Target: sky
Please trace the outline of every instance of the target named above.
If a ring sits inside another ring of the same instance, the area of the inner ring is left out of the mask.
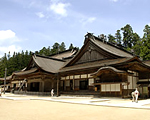
[[[102,34],[108,35],[109,34],[115,35],[116,31],[120,29],[126,25],[126,24],[130,24],[134,32],[138,33],[142,38],[143,34],[143,30],[146,24],[150,25],[150,10],[149,6],[150,4],[150,0],[0,0],[0,57],[4,56],[4,53],[8,53],[10,50],[11,56],[14,52],[19,52],[28,50],[33,52],[38,51],[44,47],[53,46],[56,41],[60,44],[63,42],[65,43],[67,50],[71,43],[76,47],[80,47],[83,45],[85,33],[89,32],[94,33],[95,36]]]

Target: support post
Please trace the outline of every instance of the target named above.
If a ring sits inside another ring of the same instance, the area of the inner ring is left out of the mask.
[[[74,75],[73,78],[73,91],[75,88],[75,84]]]
[[[57,98],[59,95],[59,73],[57,73]]]
[[[45,83],[46,82],[42,81],[42,92],[44,92]]]
[[[5,73],[4,86],[4,95],[5,93],[6,81],[7,68],[5,68]]]

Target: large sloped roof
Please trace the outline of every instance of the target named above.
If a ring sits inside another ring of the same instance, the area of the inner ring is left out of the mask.
[[[61,60],[48,57],[41,56],[37,55],[33,55],[33,59],[37,66],[43,70],[50,73],[57,73],[61,67],[63,67],[65,61],[63,61]]]
[[[105,71],[109,71],[121,74],[126,73],[128,72],[121,70],[119,70],[111,66],[105,66],[107,67],[102,67],[97,71],[96,72],[91,74],[91,76],[95,76],[96,77],[102,75]]]
[[[6,82],[7,81],[8,81],[12,79],[12,75],[8,76],[6,78]],[[5,78],[0,78],[0,81],[4,81],[5,79]]]
[[[102,49],[110,53],[120,57],[132,57],[134,56],[130,53],[126,51],[125,50],[118,47],[108,42],[104,42],[99,38],[94,36],[95,39],[90,39],[91,41],[97,45]]]
[[[110,55],[114,56],[114,58],[130,58],[134,57],[131,53],[125,50],[124,49],[114,45],[110,43],[105,41],[105,42],[100,38],[93,35],[94,34],[88,33],[89,34],[85,35],[85,39],[84,44],[80,50],[74,57],[74,58],[70,60],[70,61],[66,63],[64,67],[72,66],[73,65],[81,58],[78,57],[82,55],[80,54],[84,54],[82,53],[85,48],[88,47],[89,44],[87,44],[91,42],[99,48],[107,53],[111,54]]]
[[[10,80],[14,77],[12,76],[20,76],[33,73],[37,71],[39,69],[37,68],[33,68],[29,70],[24,69],[20,71],[14,72],[13,71],[12,75],[6,77],[6,79],[6,80]],[[5,78],[0,78],[1,81],[4,81],[5,79]],[[25,70],[26,70],[26,71],[25,72]]]

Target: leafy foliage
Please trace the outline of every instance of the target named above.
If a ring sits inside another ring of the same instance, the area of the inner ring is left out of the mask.
[[[8,58],[5,52],[4,58],[3,56],[0,60],[0,77],[4,77],[5,72],[5,68],[7,68],[7,76],[11,75],[12,73],[12,72],[21,70],[22,69],[26,67],[30,60],[32,53],[27,51],[24,53],[22,50],[22,53],[18,53],[20,52],[16,53],[14,52],[13,56],[11,57],[10,58],[10,53],[8,54]]]
[[[141,51],[140,55],[143,59],[144,60],[150,60],[150,26],[148,25],[146,25],[144,30],[142,31],[144,31],[144,35],[142,39]]]
[[[108,41],[114,43],[116,43],[115,39],[116,39],[113,35],[109,34],[108,37]]]

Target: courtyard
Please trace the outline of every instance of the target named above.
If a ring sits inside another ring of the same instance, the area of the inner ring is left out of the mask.
[[[24,95],[4,94],[0,99],[0,120],[80,120],[95,120],[93,119],[112,120],[120,119],[124,120],[128,119],[133,120],[148,120],[150,116],[149,114],[150,110],[150,101],[149,99],[145,100],[142,100],[137,103],[131,103],[133,102],[129,99],[111,98],[102,98],[80,97],[71,97],[67,96],[53,97],[53,98],[49,96],[28,96]],[[131,107],[128,106],[131,105]]]

